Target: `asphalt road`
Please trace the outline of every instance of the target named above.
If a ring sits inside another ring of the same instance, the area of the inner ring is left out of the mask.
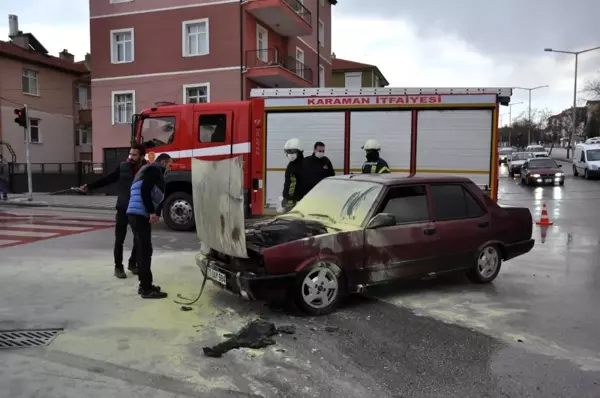
[[[39,223],[41,213],[56,217],[49,225],[83,225],[80,230],[0,248],[0,330],[28,328],[66,328],[47,348],[0,350],[0,397],[109,397],[132,396],[159,397],[374,397],[600,397],[600,316],[596,306],[600,298],[599,244],[600,220],[597,204],[600,197],[600,181],[585,181],[571,176],[567,166],[565,187],[524,188],[504,174],[500,186],[500,203],[528,206],[536,219],[545,203],[554,225],[543,232],[535,226],[536,247],[528,255],[506,262],[495,283],[483,287],[470,284],[462,275],[383,288],[353,298],[333,315],[315,318],[270,310],[260,303],[246,303],[209,285],[202,298],[186,313],[174,301],[178,292],[189,298],[197,295],[202,278],[193,261],[198,246],[194,233],[173,233],[160,224],[154,230],[155,255],[153,269],[157,282],[171,295],[166,301],[141,300],[136,293],[137,282],[132,277],[122,281],[112,277],[112,230],[105,225],[112,212],[39,209],[1,209],[31,220],[22,223]],[[221,342],[223,333],[234,332],[255,317],[264,317],[279,325],[296,325],[297,335],[275,336],[277,344],[267,348],[234,350],[219,358],[206,358],[201,347]],[[93,228],[94,222],[67,220],[97,218],[104,228]]]

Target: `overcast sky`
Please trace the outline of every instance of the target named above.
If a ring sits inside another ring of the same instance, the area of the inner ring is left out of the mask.
[[[545,47],[566,50],[580,50],[600,45],[600,0],[506,0],[502,1],[470,0],[432,0],[420,1],[378,0],[341,0],[334,8],[333,33],[333,47],[337,57],[378,65],[393,87],[446,87],[493,86],[531,87],[549,85],[532,93],[532,107],[557,111],[567,108],[572,104],[573,88],[574,56],[543,52]],[[33,33],[54,56],[64,48],[75,54],[79,61],[89,50],[89,23],[88,0],[22,0],[18,2],[0,1],[0,38],[6,41],[8,32],[8,14],[18,14],[21,30]],[[580,87],[587,78],[600,77],[600,51],[580,56]],[[526,102],[513,107],[513,117],[527,109],[527,91],[515,90],[512,102]],[[582,102],[588,96],[581,91],[578,96]],[[508,123],[508,115],[502,121]],[[508,113],[507,106],[502,113]]]

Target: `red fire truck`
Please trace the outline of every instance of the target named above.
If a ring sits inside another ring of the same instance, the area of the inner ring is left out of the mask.
[[[248,216],[264,214],[274,210],[282,189],[286,159],[283,152],[284,141],[294,137],[299,138],[309,153],[315,141],[323,141],[326,145],[326,152],[338,174],[359,172],[365,157],[361,147],[367,139],[376,138],[383,148],[381,155],[388,163],[393,172],[422,175],[433,174],[457,174],[466,176],[488,191],[493,200],[497,197],[498,173],[498,121],[500,105],[508,105],[513,90],[509,88],[380,88],[358,89],[336,88],[305,89],[254,89],[249,101],[158,106],[133,116],[132,138],[147,145],[149,161],[161,153],[167,153],[177,160],[167,178],[164,220],[173,230],[191,230],[195,227],[191,191],[191,158],[218,160],[235,156],[244,156],[244,183]]]

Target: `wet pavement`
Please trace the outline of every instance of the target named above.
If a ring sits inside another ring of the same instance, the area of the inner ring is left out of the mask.
[[[186,312],[173,301],[178,293],[194,299],[202,281],[193,259],[198,246],[193,233],[173,233],[160,224],[153,230],[155,255],[153,270],[157,281],[171,296],[166,300],[142,300],[137,296],[135,279],[117,280],[112,277],[112,230],[102,229],[0,249],[0,329],[63,327],[67,330],[46,348],[1,350],[0,397],[104,397],[127,396],[170,397],[200,396],[223,397],[596,397],[600,396],[600,316],[596,306],[600,297],[600,213],[596,211],[600,192],[600,182],[571,177],[567,166],[565,187],[524,188],[504,174],[500,186],[500,203],[529,207],[537,220],[544,203],[554,224],[546,230],[543,244],[541,228],[534,226],[536,245],[530,254],[505,263],[495,283],[486,286],[472,285],[461,275],[382,288],[353,298],[333,315],[314,318],[272,311],[260,303],[246,303],[208,284],[204,296]],[[206,358],[201,349],[225,340],[223,334],[237,332],[246,322],[259,316],[279,325],[296,325],[296,335],[275,336],[276,344],[259,350],[243,349],[230,351],[221,358]],[[70,219],[85,216],[110,217],[112,212],[41,209],[4,209],[0,211],[57,214]]]

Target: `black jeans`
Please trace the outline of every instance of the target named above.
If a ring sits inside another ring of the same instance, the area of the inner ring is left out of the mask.
[[[115,267],[119,268],[123,268],[123,247],[124,243],[127,233],[127,228],[129,224],[128,217],[125,210],[117,210],[116,217],[115,233],[114,254]],[[137,250],[135,238],[134,237],[132,251],[128,262],[129,266],[135,266],[137,262]]]
[[[151,270],[151,259],[153,254],[151,225],[148,217],[133,215],[129,215],[128,218],[134,234],[134,238],[137,246],[138,264],[138,275],[141,289],[148,290],[152,287],[153,282],[153,278]]]

